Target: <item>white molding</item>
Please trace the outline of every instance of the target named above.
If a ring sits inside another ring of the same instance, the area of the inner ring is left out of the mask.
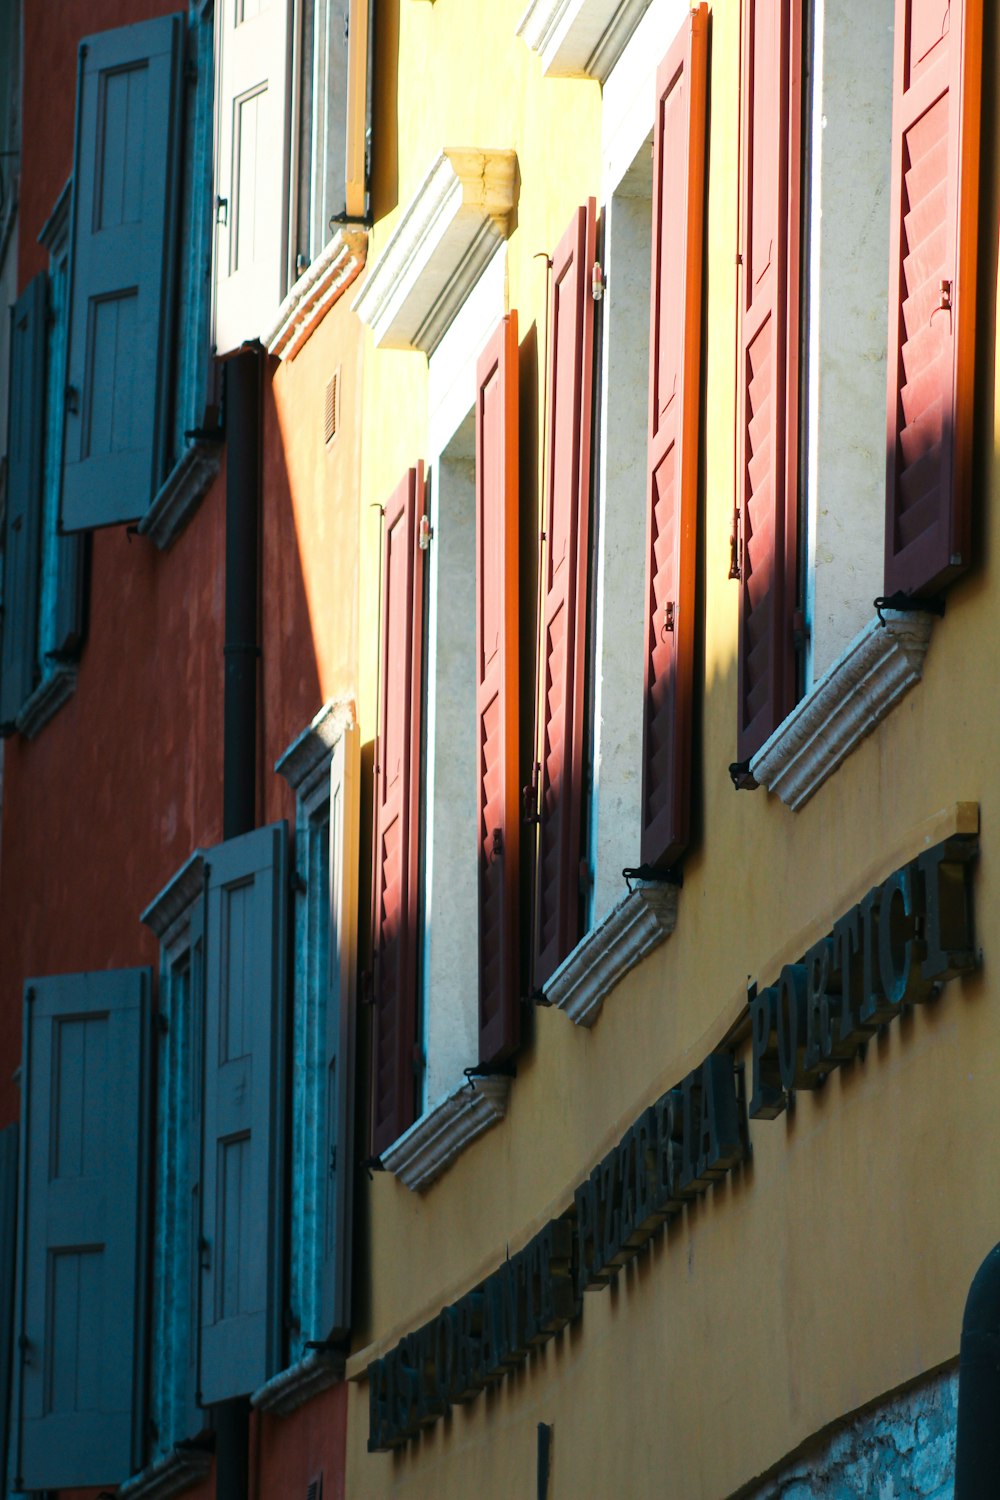
[[[57,663],[46,671],[41,681],[24,703],[15,720],[15,727],[26,739],[32,739],[74,693],[77,679],[77,668],[75,664]]]
[[[794,810],[803,806],[844,760],[921,678],[934,617],[926,612],[900,613],[886,609],[865,627],[750,761],[751,776]]]
[[[345,1366],[344,1355],[333,1355],[315,1350],[269,1380],[250,1396],[251,1407],[284,1417],[296,1410],[313,1397],[343,1379]]]
[[[339,230],[294,284],[280,306],[274,323],[262,340],[268,352],[282,360],[294,359],[330,309],[340,298],[364,267],[367,253],[368,235],[364,229],[344,227]]]
[[[176,1446],[167,1454],[157,1459],[119,1486],[116,1493],[120,1500],[166,1500],[201,1482],[209,1474],[212,1462],[212,1452],[207,1449],[190,1446]]]
[[[376,346],[433,352],[497,247],[511,232],[517,180],[517,161],[514,151],[449,148],[438,157],[374,263],[352,307],[372,330]]]
[[[304,731],[292,742],[275,763],[274,770],[285,779],[291,789],[304,803],[309,800],[319,781],[323,781],[325,790],[328,796],[329,768],[334,749],[347,726],[355,722],[354,701],[349,698],[334,698],[327,701]]]
[[[510,1085],[510,1079],[502,1074],[472,1078],[454,1090],[424,1114],[381,1156],[382,1165],[412,1191],[424,1190],[434,1182],[472,1141],[503,1118],[506,1112]]]
[[[140,920],[151,929],[157,938],[163,941],[177,922],[188,914],[191,907],[204,888],[204,857],[201,850],[195,850],[167,884],[148,905],[141,914]]]
[[[541,55],[543,74],[555,76],[592,77],[604,83],[647,8],[651,0],[531,0],[516,28],[516,33],[530,49]]]
[[[596,1022],[605,999],[626,974],[674,931],[677,916],[678,887],[666,882],[638,881],[605,918],[586,934],[555,972],[544,987],[545,1002],[563,1010],[575,1024],[590,1027]]]
[[[188,447],[167,476],[137,527],[139,534],[148,536],[160,550],[167,550],[183,529],[220,471],[221,443],[200,440]]]

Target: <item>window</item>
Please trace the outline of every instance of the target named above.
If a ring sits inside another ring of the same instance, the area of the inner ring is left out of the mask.
[[[336,234],[338,226],[367,217],[368,96],[370,0],[306,0],[301,7],[284,0],[263,6],[256,0],[236,0],[217,9],[216,163],[213,340],[217,353],[226,354],[262,336],[275,322],[282,301]]]

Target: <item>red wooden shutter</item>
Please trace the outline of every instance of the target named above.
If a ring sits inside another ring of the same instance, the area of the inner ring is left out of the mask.
[[[706,113],[708,8],[703,4],[688,17],[658,71],[654,150],[646,580],[646,622],[641,863],[666,866],[684,850],[688,841],[691,769],[691,726],[695,624],[695,559],[697,508],[702,258]]]
[[[741,410],[739,429],[742,545],[739,662],[738,758],[747,759],[758,749],[794,704],[795,668],[791,623],[795,600],[798,352],[801,0],[746,0],[743,13],[741,170],[742,282],[739,391]]]
[[[549,494],[543,586],[543,605],[540,803],[534,947],[534,982],[541,987],[573,946],[578,935],[581,798],[584,759],[583,726],[590,484],[594,306],[590,282],[596,247],[596,206],[593,198],[575,214],[554,255],[548,382],[550,413],[547,433]]]
[[[478,361],[476,436],[476,636],[479,841],[479,1044],[481,1064],[496,1062],[510,1053],[518,1044],[520,1007],[518,910],[520,827],[518,760],[518,340],[516,311],[506,315]]]
[[[971,548],[970,476],[972,435],[982,32],[982,0],[896,0],[887,430],[886,592],[929,593],[969,565]]]
[[[396,1140],[414,1119],[417,1005],[419,810],[419,765],[421,701],[423,569],[418,547],[419,518],[423,510],[423,465],[405,475],[385,508],[383,527],[383,576],[380,679],[381,695],[375,788],[374,923],[374,1008],[372,1054],[372,1150],[377,1155]]]

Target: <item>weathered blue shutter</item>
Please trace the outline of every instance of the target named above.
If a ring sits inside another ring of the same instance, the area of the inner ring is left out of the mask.
[[[20,1450],[15,1488],[37,1490],[115,1483],[139,1466],[141,1451],[147,1240],[150,996],[150,971],[143,969],[66,975],[29,981],[26,987],[22,1095],[25,1170],[22,1253]]]
[[[169,345],[173,316],[180,151],[183,16],[168,16],[88,37],[80,46],[71,246],[68,365],[61,526],[67,532],[135,520],[146,511],[163,475],[168,444]]]
[[[201,1395],[204,1405],[250,1393],[276,1370],[281,1351],[281,1172],[283,1153],[282,1083],[285,1047],[286,962],[286,824],[279,823],[218,845],[206,857],[207,896],[205,986],[204,1144],[202,1174]]]
[[[326,1029],[324,1196],[321,1308],[325,1326],[318,1338],[339,1338],[349,1333],[351,1318],[351,1258],[354,1146],[354,1102],[356,967],[360,809],[360,730],[353,724],[346,727],[334,750],[331,765],[329,828],[330,848],[330,953]]]
[[[201,1307],[202,1165],[204,1104],[205,1010],[206,955],[205,950],[206,902],[203,893],[192,911],[189,929],[187,1004],[186,1015],[178,1018],[187,1028],[185,1053],[188,1075],[185,1093],[188,1109],[186,1140],[187,1160],[179,1165],[187,1197],[188,1267],[189,1296],[187,1301],[183,1406],[185,1437],[196,1436],[205,1425],[205,1414],[201,1412],[199,1374]]]
[[[16,1233],[19,1133],[17,1124],[13,1124],[0,1131],[0,1476],[6,1476],[9,1450],[12,1363],[14,1344],[14,1294],[16,1275]]]
[[[8,468],[3,578],[3,631],[0,664],[0,730],[10,731],[18,712],[34,687],[38,641],[38,612],[44,440],[46,300],[46,275],[41,272],[28,286],[12,310],[8,434]]]

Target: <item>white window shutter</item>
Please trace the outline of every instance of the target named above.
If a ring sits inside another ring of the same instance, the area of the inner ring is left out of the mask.
[[[217,7],[216,180],[216,218],[213,301],[213,340],[217,354],[224,355],[255,339],[273,321],[288,284],[288,240],[289,167],[292,113],[289,97],[290,24],[291,0],[230,0]]]

